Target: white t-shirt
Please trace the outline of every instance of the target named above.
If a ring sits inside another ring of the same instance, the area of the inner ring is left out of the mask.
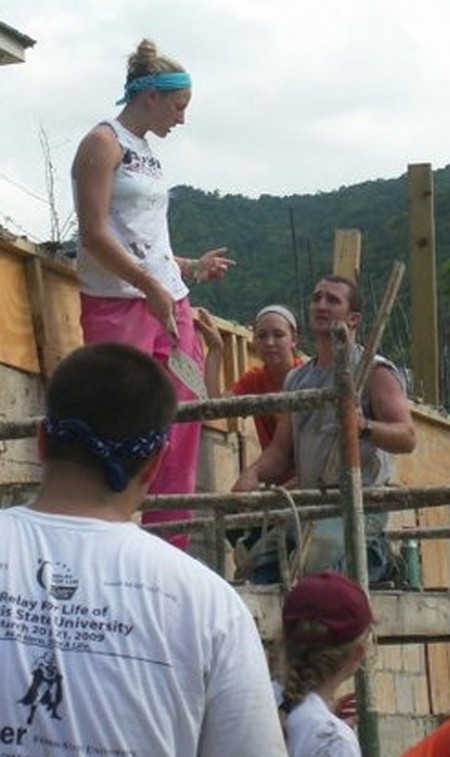
[[[330,711],[321,697],[314,693],[310,693],[303,702],[293,709],[287,718],[286,725],[287,744],[289,757],[361,757],[361,752],[355,733],[345,722],[337,717]]]
[[[157,537],[145,533],[132,523],[115,523],[95,519],[43,514],[21,506],[0,512],[0,666],[4,688],[0,700],[0,754],[21,757],[97,755],[117,757],[283,757],[286,753],[273,697],[264,653],[252,617],[234,590],[209,569]]]
[[[113,175],[108,221],[111,233],[139,266],[148,272],[178,301],[187,295],[188,290],[182,279],[180,269],[174,257],[170,243],[167,217],[169,197],[160,162],[153,153],[147,140],[134,135],[117,121],[104,121],[115,133],[122,150],[122,160]],[[78,276],[82,292],[93,296],[130,298],[145,297],[142,292],[118,277],[101,264],[92,254],[80,247],[78,254]],[[73,185],[75,202],[77,206],[77,187],[75,181]]]

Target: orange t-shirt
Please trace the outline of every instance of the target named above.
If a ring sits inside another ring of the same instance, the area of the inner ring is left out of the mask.
[[[401,757],[450,757],[450,719],[426,737],[420,741],[414,746],[407,750]]]
[[[231,392],[236,395],[271,393],[281,391],[281,387],[274,382],[266,367],[266,366],[252,368],[241,376],[231,387]],[[277,413],[271,413],[263,415],[254,415],[254,421],[260,444],[262,449],[266,448],[272,439],[275,431],[277,420]],[[296,356],[293,367],[297,367],[302,365],[306,362],[304,358]]]

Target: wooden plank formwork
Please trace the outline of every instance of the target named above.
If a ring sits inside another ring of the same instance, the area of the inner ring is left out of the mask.
[[[414,455],[398,456],[396,462],[398,482],[406,486],[413,485],[419,481],[425,486],[450,483],[450,476],[448,462],[450,458],[450,423],[448,418],[439,413],[424,406],[416,405],[413,409],[413,417],[416,425],[417,445]],[[437,714],[450,712],[450,689],[448,685],[450,678],[450,643],[432,643],[425,645],[429,669],[431,712]],[[430,541],[423,540],[421,544],[422,577],[424,588],[430,590],[450,588],[450,540],[437,539]],[[404,525],[416,523],[424,527],[446,526],[450,525],[450,506],[434,508],[424,508],[408,515],[401,513],[391,515],[391,525],[400,522]]]

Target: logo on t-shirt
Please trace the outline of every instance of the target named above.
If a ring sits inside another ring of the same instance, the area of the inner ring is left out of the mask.
[[[64,600],[71,599],[75,593],[78,587],[78,581],[72,573],[68,566],[60,562],[52,563],[46,560],[41,560],[36,575],[37,583],[57,600]]]
[[[32,724],[35,714],[38,708],[44,709],[48,711],[52,719],[61,720],[58,709],[63,700],[62,677],[58,670],[55,657],[52,652],[47,652],[37,659],[31,671],[31,679],[29,687],[21,699],[17,700],[19,704],[29,707],[28,717],[26,722],[27,726]]]
[[[160,177],[162,173],[160,161],[152,155],[142,155],[130,149],[126,149],[123,155],[122,162],[123,167],[128,171],[135,173],[139,173],[149,175],[149,176]]]

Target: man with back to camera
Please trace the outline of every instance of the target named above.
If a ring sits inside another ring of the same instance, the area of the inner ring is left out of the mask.
[[[361,473],[364,486],[388,485],[392,475],[393,454],[408,453],[415,448],[415,431],[403,384],[396,368],[391,362],[377,355],[362,397],[358,423],[361,445]],[[281,415],[273,441],[253,465],[243,472],[234,487],[235,492],[256,489],[261,482],[276,483],[282,481],[294,460],[301,489],[315,489],[322,485],[338,486],[336,470],[333,480],[323,481],[323,475],[338,429],[336,412],[331,403],[325,403],[321,408]],[[362,320],[362,299],[358,288],[352,280],[331,274],[321,279],[315,287],[310,304],[310,324],[316,343],[316,355],[305,365],[295,369],[288,374],[284,390],[295,390],[331,387],[333,383],[334,362],[331,328],[332,321],[343,321],[349,329],[350,351],[350,365],[354,371],[362,356],[363,348],[355,342],[356,331]],[[306,569],[308,573],[326,569],[343,569],[345,565],[344,539],[342,518],[337,517],[315,522],[313,536],[307,557]],[[388,560],[387,545],[380,535],[387,521],[387,514],[366,515],[369,579],[373,583],[383,580]]]
[[[40,431],[40,449],[44,464],[43,483],[34,503],[0,512],[0,662],[5,683],[0,705],[0,751],[4,756],[98,754],[128,757],[253,757],[286,755],[264,654],[252,617],[234,590],[205,566],[133,523],[130,518],[143,499],[164,453],[166,434],[176,410],[175,392],[163,369],[138,349],[117,343],[80,347],[58,366],[47,389],[47,415]]]

